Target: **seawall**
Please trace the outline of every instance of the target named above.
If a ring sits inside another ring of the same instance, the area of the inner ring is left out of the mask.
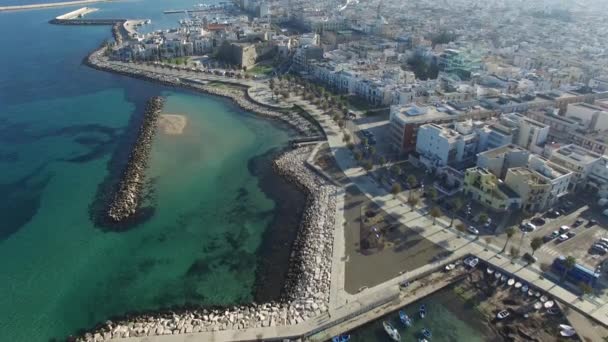
[[[130,154],[125,170],[122,175],[121,180],[115,193],[105,213],[110,222],[119,223],[131,217],[136,211],[140,202],[140,198],[145,178],[145,172],[148,164],[149,156],[153,138],[155,134],[157,121],[163,106],[163,99],[159,97],[152,97],[146,104],[142,124],[139,129],[137,139]]]
[[[307,195],[307,203],[289,261],[289,270],[281,301],[219,308],[196,307],[130,315],[107,321],[79,336],[69,340],[86,341],[97,341],[122,338],[180,334],[295,325],[322,315],[328,310],[331,273],[332,253],[336,208],[335,194],[337,189],[308,168],[304,163],[313,148],[309,146],[287,152],[274,161],[273,166],[278,173],[301,188]]]

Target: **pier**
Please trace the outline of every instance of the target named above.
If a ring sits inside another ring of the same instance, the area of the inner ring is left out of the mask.
[[[51,3],[45,3],[24,5],[4,6],[0,6],[0,12],[5,11],[12,11],[25,10],[38,9],[58,7],[69,6],[83,4],[88,4],[102,2],[108,2],[114,0],[77,0],[75,1],[71,1]]]

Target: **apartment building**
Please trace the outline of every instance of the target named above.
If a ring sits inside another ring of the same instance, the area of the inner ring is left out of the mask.
[[[521,205],[523,209],[529,212],[534,212],[539,211],[545,208],[548,202],[548,199],[551,193],[551,184],[543,175],[526,167],[516,167],[508,169],[504,183],[511,189],[518,194],[521,200]]]
[[[520,196],[506,185],[497,177],[492,172],[480,167],[473,167],[465,171],[463,191],[465,195],[468,195],[483,205],[495,211],[503,211],[520,208],[522,202]]]
[[[508,169],[515,167],[522,167],[527,166],[530,152],[519,146],[512,144],[511,144],[482,152],[477,155],[477,167],[482,168],[493,174],[497,177],[501,179],[505,177]]]

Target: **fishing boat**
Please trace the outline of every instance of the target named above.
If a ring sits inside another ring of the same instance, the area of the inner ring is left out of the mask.
[[[382,323],[385,331],[389,336],[392,340],[396,341],[400,341],[401,337],[399,333],[389,322],[383,321]]]
[[[420,306],[419,312],[420,318],[424,318],[426,315],[426,308],[424,304]]]
[[[411,326],[412,325],[412,321],[410,317],[402,310],[399,311],[399,316],[402,323],[407,327]]]
[[[497,272],[495,272],[495,278],[498,279],[501,277],[501,273]]]
[[[534,309],[539,310],[543,307],[543,304],[540,302],[536,302],[534,305]]]
[[[446,271],[450,271],[454,269],[456,266],[455,264],[451,263],[447,265],[446,264],[445,269]]]
[[[556,315],[560,313],[559,309],[554,307],[550,307],[552,308],[547,309],[547,314],[554,315]]]
[[[486,271],[487,271],[488,274],[493,274],[494,272],[494,270],[492,268],[488,267]]]
[[[503,274],[500,279],[501,282],[503,282],[507,281],[508,277],[507,276]]]
[[[510,286],[513,286],[515,284],[515,280],[514,278],[510,278],[507,283],[509,287]]]
[[[518,289],[522,287],[522,283],[518,281],[518,283],[517,281],[514,286],[517,290]]]
[[[574,330],[574,328],[572,326],[564,324],[561,324],[559,325],[560,329],[565,330]]]
[[[497,319],[501,320],[509,316],[510,314],[511,313],[507,310],[503,310],[499,312],[496,317],[497,317]]]
[[[544,303],[544,307],[547,309],[552,308],[554,305],[554,301],[552,300],[550,300]]]
[[[524,293],[526,293],[527,292],[529,288],[527,284],[525,284],[521,287],[521,291]]]
[[[539,291],[536,291],[534,294],[535,297],[538,298],[542,295],[541,294]]]
[[[529,289],[527,293],[528,295],[529,296],[533,296],[534,294],[534,292],[531,288],[530,291]]]
[[[428,339],[429,339],[433,336],[432,335],[431,331],[426,328],[423,328],[421,331],[422,336],[423,336]]]
[[[540,297],[540,301],[543,303],[547,301],[548,299],[548,297],[544,295]]]
[[[332,342],[346,342],[350,341],[350,335],[346,334],[341,334],[343,335],[336,336],[332,338]]]

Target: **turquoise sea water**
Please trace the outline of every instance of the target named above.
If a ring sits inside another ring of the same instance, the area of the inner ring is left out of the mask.
[[[163,87],[90,69],[81,64],[82,57],[111,36],[109,27],[73,27],[48,25],[47,20],[71,8],[22,12],[0,13],[1,41],[6,48],[0,56],[3,70],[0,74],[0,187],[3,195],[0,200],[0,289],[0,341],[47,341],[53,338],[62,339],[78,330],[132,310],[150,310],[186,304],[227,304],[252,301],[263,237],[278,214],[276,202],[261,190],[259,175],[253,174],[250,163],[268,152],[285,146],[289,136],[285,130],[242,111],[226,100]],[[157,135],[151,154],[149,174],[151,195],[150,201],[156,209],[151,219],[126,232],[118,233],[104,232],[93,225],[89,216],[89,207],[94,201],[99,185],[107,179],[114,159],[119,165],[128,151],[125,143],[134,137],[129,124],[133,116],[140,116],[146,99],[159,94],[168,98],[164,112],[185,115],[189,120],[184,134],[176,136]],[[167,5],[162,1],[123,1],[97,5],[99,17],[152,17],[156,28],[173,25],[178,17],[167,18],[161,12]],[[189,6],[196,2],[172,1],[171,6]]]

